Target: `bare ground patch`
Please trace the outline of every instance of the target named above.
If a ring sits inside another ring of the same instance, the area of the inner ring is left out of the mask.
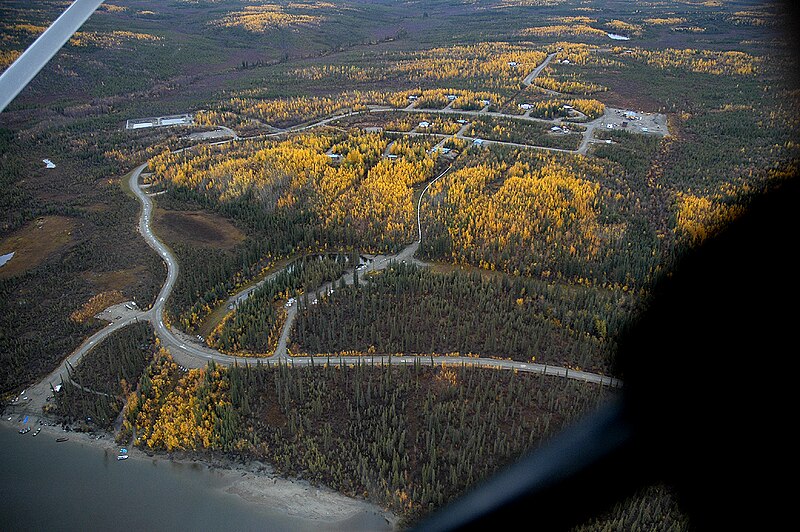
[[[14,251],[14,256],[10,261],[0,268],[0,279],[15,276],[39,265],[50,257],[55,255],[67,247],[73,240],[72,233],[75,228],[76,223],[74,219],[62,216],[46,216],[37,219],[7,236],[0,243],[0,256]]]
[[[601,78],[590,80],[607,86],[609,91],[593,95],[599,100],[611,107],[654,112],[663,107],[664,103],[649,95],[652,91],[650,85],[651,81],[645,78],[639,79],[629,76],[624,76],[622,72],[616,71],[611,71]]]
[[[84,272],[83,277],[88,281],[100,292],[117,290],[124,292],[135,287],[141,278],[147,274],[145,266],[139,265],[131,268],[106,272]]]
[[[169,211],[157,209],[155,215],[156,232],[169,242],[174,241],[188,242],[196,245],[224,249],[231,249],[244,240],[245,235],[228,220],[218,215],[202,211]]]

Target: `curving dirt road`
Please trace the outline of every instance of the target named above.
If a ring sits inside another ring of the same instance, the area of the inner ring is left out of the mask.
[[[168,248],[156,237],[151,228],[153,206],[151,198],[141,190],[139,178],[146,165],[141,165],[130,176],[130,186],[143,206],[139,224],[140,232],[147,242],[164,260],[168,269],[167,279],[152,309],[147,314],[163,346],[168,349],[177,362],[186,367],[203,367],[211,360],[223,365],[255,363],[256,360],[284,361],[293,365],[314,365],[313,357],[303,356],[288,357],[287,343],[292,324],[297,311],[297,304],[290,307],[278,347],[272,356],[258,358],[227,355],[201,344],[191,336],[167,326],[163,320],[164,307],[178,274],[177,260]],[[333,364],[351,365],[361,363],[412,365],[416,363],[439,365],[463,365],[504,369],[558,376],[610,386],[621,386],[621,381],[612,377],[560,367],[487,358],[420,356],[361,356],[317,359],[317,364],[321,364],[323,359]],[[377,256],[369,265],[359,271],[359,278],[369,272],[385,269],[393,262],[414,261],[413,257],[420,243],[419,239],[392,256]],[[340,280],[322,286],[319,290],[324,291],[343,280],[348,284],[353,282],[352,270],[343,275]],[[431,181],[428,186],[442,177],[443,173]]]
[[[530,86],[535,78],[539,76],[542,71],[546,68],[551,61],[557,54],[557,52],[553,52],[546,57],[545,60],[523,79],[522,83],[527,86]],[[554,90],[549,92],[555,92]]]
[[[135,168],[129,178],[130,188],[142,205],[138,226],[139,233],[164,261],[167,268],[167,277],[151,309],[147,311],[137,311],[125,319],[112,323],[87,339],[50,374],[25,392],[26,399],[19,398],[11,405],[16,413],[40,415],[53,387],[69,379],[67,366],[77,366],[84,355],[114,332],[139,320],[149,320],[161,343],[178,363],[186,367],[203,367],[210,361],[225,365],[254,363],[258,360],[281,361],[299,366],[324,363],[351,365],[361,363],[410,365],[418,363],[436,365],[465,365],[513,370],[557,376],[616,387],[623,383],[617,378],[560,367],[487,358],[419,356],[372,356],[327,358],[314,360],[310,357],[289,356],[288,349],[289,336],[297,311],[297,304],[290,306],[277,349],[272,356],[259,358],[227,355],[202,344],[194,337],[171,327],[163,321],[165,306],[179,274],[178,261],[166,245],[158,239],[152,228],[153,201],[144,191],[139,180],[147,162]],[[235,141],[277,136],[323,126],[339,119],[364,113],[395,112],[418,112],[413,102],[405,108],[373,107],[365,111],[353,111],[291,128],[253,137],[240,137],[232,130],[225,128],[232,138],[213,145]],[[382,270],[394,261],[420,262],[413,258],[422,239],[420,211],[422,197],[431,185],[446,174],[449,168],[426,185],[419,199],[417,218],[419,238],[394,256],[378,256],[365,268],[358,271],[359,278],[369,271]],[[423,112],[475,116],[492,116],[520,120],[559,123],[559,119],[548,120],[519,115],[481,111],[462,111],[448,107],[444,109],[427,110]],[[491,141],[485,143],[506,144],[526,148],[534,148],[585,154],[593,131],[602,118],[582,124],[587,127],[583,141],[577,150],[565,150],[540,146]],[[550,54],[545,61],[522,81],[529,86],[555,55]],[[342,279],[349,284],[353,282],[352,270],[343,275]],[[254,286],[232,297],[240,298],[258,287]],[[319,291],[330,289],[334,283],[326,283]]]

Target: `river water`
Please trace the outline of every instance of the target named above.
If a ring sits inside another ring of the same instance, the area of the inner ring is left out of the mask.
[[[51,432],[42,432],[36,438],[30,433],[22,435],[5,423],[0,423],[0,528],[5,531],[20,530],[177,530],[208,531],[217,530],[321,530],[338,528],[316,521],[292,517],[247,501],[224,490],[231,477],[199,463],[181,464],[167,460],[135,457],[118,462],[115,452],[72,437],[69,441],[58,443]],[[365,513],[337,526],[349,530],[387,530],[387,524],[380,515]]]

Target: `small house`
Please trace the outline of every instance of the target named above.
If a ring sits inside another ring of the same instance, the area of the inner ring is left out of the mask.
[[[430,123],[427,121],[420,121],[418,125],[419,128],[426,128],[430,127]]]

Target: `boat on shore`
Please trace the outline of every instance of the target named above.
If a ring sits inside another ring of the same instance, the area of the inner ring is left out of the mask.
[[[118,461],[123,460],[124,460],[128,459],[128,455],[119,455],[117,458]]]
[[[68,438],[66,437],[60,437],[56,439],[56,442],[63,442],[68,440]]]

